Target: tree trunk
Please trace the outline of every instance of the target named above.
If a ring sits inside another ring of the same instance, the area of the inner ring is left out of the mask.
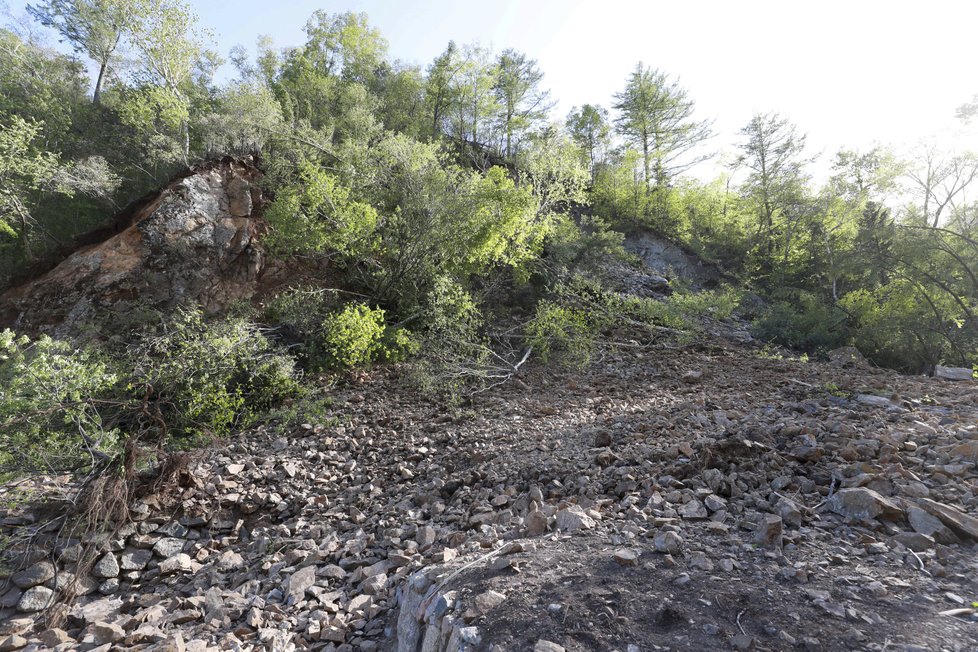
[[[108,62],[107,60],[103,60],[100,65],[99,71],[96,82],[93,94],[93,105],[98,106],[100,105],[100,99],[101,91],[107,69]]]

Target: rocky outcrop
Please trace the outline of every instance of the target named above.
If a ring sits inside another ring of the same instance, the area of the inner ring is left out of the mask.
[[[225,159],[195,167],[190,173],[174,180],[136,212],[127,226],[104,241],[78,249],[48,273],[12,289],[0,296],[0,325],[31,333],[70,334],[97,315],[124,314],[139,306],[169,309],[179,305],[195,304],[209,312],[219,312],[236,300],[252,297],[264,265],[263,253],[257,242],[266,227],[258,216],[263,198],[256,182],[261,174],[250,159]]]

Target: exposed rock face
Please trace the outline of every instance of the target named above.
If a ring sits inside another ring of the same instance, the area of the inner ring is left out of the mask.
[[[0,324],[28,332],[46,332],[58,335],[68,334],[91,317],[114,311],[121,314],[140,304],[164,309],[194,303],[209,312],[221,311],[232,301],[251,297],[264,264],[262,249],[255,244],[266,228],[256,213],[262,202],[261,192],[255,183],[260,174],[249,159],[226,159],[195,168],[190,174],[173,181],[133,217],[132,224],[103,242],[78,249],[50,272],[0,295]]]

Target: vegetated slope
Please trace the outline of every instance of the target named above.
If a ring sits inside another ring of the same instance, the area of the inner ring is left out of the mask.
[[[55,557],[59,574],[45,560],[43,522],[28,508],[7,508],[3,534],[32,542],[2,598],[4,646],[35,644],[125,649],[566,650],[738,649],[973,650],[978,643],[978,627],[970,601],[978,599],[976,492],[978,485],[978,387],[900,375],[851,362],[837,365],[760,357],[758,351],[706,336],[699,343],[679,348],[668,342],[610,350],[583,372],[539,367],[455,412],[403,388],[393,371],[360,375],[336,389],[332,412],[298,428],[264,427],[231,439],[185,473],[171,500],[144,500],[133,508],[134,524],[103,543],[104,553],[89,574],[71,575],[76,546],[62,546]],[[61,630],[33,623],[52,588],[75,581],[82,594],[70,604]]]

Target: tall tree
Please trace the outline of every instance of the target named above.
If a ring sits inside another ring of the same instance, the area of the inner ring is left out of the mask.
[[[565,123],[570,134],[574,141],[586,155],[592,182],[594,182],[598,158],[610,142],[610,128],[607,109],[597,105],[586,104],[580,107],[573,108],[569,114]]]
[[[619,114],[615,121],[617,131],[642,152],[646,188],[665,189],[670,178],[705,159],[706,155],[693,156],[689,153],[711,135],[711,122],[693,119],[694,103],[676,80],[671,80],[664,72],[646,67],[640,62],[627,81],[625,89],[614,96],[615,100],[613,107]]]
[[[339,76],[345,80],[369,84],[374,78],[381,64],[385,61],[388,44],[377,29],[370,26],[367,15],[363,13],[346,12],[341,14],[329,14],[322,10],[317,10],[306,24],[307,42],[305,48],[320,73]]]
[[[798,134],[795,125],[775,113],[755,115],[740,133],[746,138],[739,146],[741,153],[735,164],[747,169],[748,176],[742,187],[743,196],[754,205],[758,220],[758,241],[762,272],[770,273],[777,244],[776,224],[783,219],[788,222],[798,219],[807,177],[804,169],[810,160],[803,157],[806,135]]]
[[[452,126],[453,136],[462,143],[467,143],[473,147],[480,148],[488,143],[490,120],[498,111],[498,104],[494,91],[498,69],[491,58],[489,50],[476,44],[463,47],[463,65],[453,79],[452,96],[454,101]]]
[[[156,103],[171,115],[169,120],[180,125],[181,139],[181,152],[184,164],[189,164],[190,144],[190,94],[197,74],[206,80],[218,64],[217,56],[206,48],[207,34],[196,27],[196,17],[184,0],[157,0],[153,10],[147,14],[134,31],[133,43],[140,55],[140,70],[137,74],[140,81],[153,87]]]
[[[528,58],[526,54],[512,49],[506,49],[498,56],[496,64],[497,70],[494,90],[499,106],[499,126],[505,141],[503,152],[508,159],[514,156],[514,139],[519,140],[522,134],[534,124],[544,119],[552,105],[549,98],[549,92],[541,87],[543,72],[539,70],[536,61]]]
[[[919,204],[912,207],[912,212],[917,214],[927,224],[934,228],[938,228],[942,222],[963,200],[967,189],[978,177],[978,155],[971,153],[957,154],[944,152],[933,143],[923,143],[918,149],[915,158],[916,164],[908,168],[907,175],[917,191]]]
[[[76,52],[85,54],[94,62],[98,70],[93,96],[93,103],[99,105],[102,88],[114,59],[124,38],[147,13],[149,6],[145,0],[47,0],[36,5],[28,5],[28,10],[41,24],[55,29],[70,42]]]
[[[445,128],[443,124],[449,112],[454,101],[455,80],[465,65],[459,49],[454,41],[450,41],[444,52],[436,57],[428,69],[425,84],[425,103],[428,113],[431,117],[431,138],[435,139],[442,134]]]

